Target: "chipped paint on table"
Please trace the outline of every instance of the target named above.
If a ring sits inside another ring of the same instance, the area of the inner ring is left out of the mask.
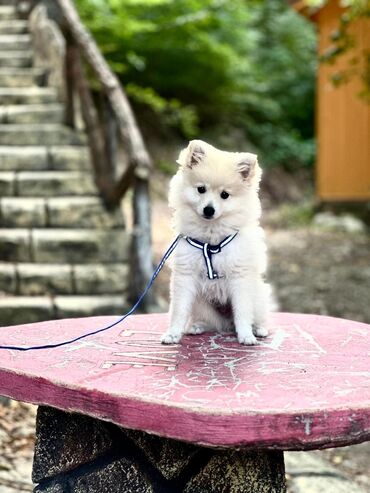
[[[166,314],[134,316],[109,331],[61,348],[24,353],[9,350],[0,352],[0,393],[18,399],[83,413],[114,422],[125,427],[144,430],[164,436],[214,446],[247,446],[289,449],[305,449],[344,445],[370,439],[370,325],[322,316],[291,314],[273,314],[270,323],[271,335],[256,346],[240,346],[233,335],[208,334],[184,337],[180,345],[162,346],[159,339],[169,323]],[[13,345],[48,344],[76,336],[113,322],[112,316],[46,322],[0,329],[0,343]]]

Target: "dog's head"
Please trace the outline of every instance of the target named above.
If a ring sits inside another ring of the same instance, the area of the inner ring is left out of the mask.
[[[256,155],[249,153],[237,153],[221,151],[203,141],[195,140],[190,142],[186,149],[182,150],[177,161],[180,167],[179,171],[172,181],[170,193],[170,206],[177,212],[180,208],[191,214],[205,225],[214,222],[223,223],[227,222],[237,228],[246,223],[249,215],[259,216],[259,203],[257,195],[261,174]]]

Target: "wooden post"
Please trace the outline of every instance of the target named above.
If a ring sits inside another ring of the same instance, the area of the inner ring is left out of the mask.
[[[110,196],[114,187],[111,174],[107,171],[108,165],[108,161],[106,157],[105,144],[99,118],[90,90],[89,85],[84,73],[78,48],[75,44],[73,48],[73,53],[72,60],[74,77],[81,103],[81,108],[83,117],[85,124],[88,137],[92,164],[94,169],[96,182],[99,189],[107,206],[110,206]]]
[[[106,150],[107,157],[112,174],[112,177],[116,177],[118,169],[118,133],[117,135],[118,129],[117,122],[109,100],[108,99],[105,94],[102,94],[101,101],[102,105],[103,123],[103,129],[105,138]]]
[[[75,87],[74,74],[74,67],[75,47],[70,37],[68,34],[65,35],[66,43],[65,68],[64,66],[66,85],[66,100],[65,121],[66,125],[74,129],[76,127],[75,122],[75,112],[74,91]]]
[[[142,179],[138,176],[134,176],[133,210],[134,218],[131,255],[131,271],[132,275],[131,279],[129,296],[132,303],[137,300],[139,294],[143,291],[153,272],[153,266],[151,254],[151,214],[149,194],[149,185],[147,179]],[[148,311],[149,307],[155,303],[155,297],[152,289],[144,299],[141,305],[141,311]]]

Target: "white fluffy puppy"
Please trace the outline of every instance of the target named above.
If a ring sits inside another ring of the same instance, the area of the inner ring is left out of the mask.
[[[264,233],[259,224],[261,208],[258,192],[261,172],[256,155],[249,153],[235,153],[222,151],[200,140],[194,140],[181,152],[177,162],[180,167],[170,184],[169,205],[173,212],[173,222],[176,233],[183,235],[174,253],[170,292],[171,299],[169,328],[162,338],[164,344],[178,343],[184,333],[199,334],[207,330],[228,331],[235,329],[240,343],[250,345],[257,343],[256,337],[267,337],[266,317],[269,306],[271,288],[263,279],[267,262]]]

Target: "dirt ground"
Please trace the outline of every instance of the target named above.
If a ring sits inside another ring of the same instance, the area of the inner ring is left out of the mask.
[[[370,236],[361,234],[352,234],[314,229],[308,227],[299,229],[285,230],[268,230],[268,238],[270,257],[269,277],[274,285],[280,305],[282,311],[312,313],[328,315],[370,323]]]
[[[326,314],[370,323],[370,235],[349,233],[319,229],[307,223],[299,226],[282,221],[276,221],[276,211],[274,211],[274,227],[271,226],[270,216],[272,212],[267,211],[264,218],[270,255],[269,278],[274,285],[277,297],[282,311]],[[32,455],[35,408],[28,405],[12,403],[10,407],[5,408],[0,405],[0,493],[10,493],[16,491],[31,491],[30,474]],[[339,469],[370,492],[370,443],[355,446],[312,453],[321,454]],[[172,238],[169,214],[165,200],[157,196],[153,208],[154,259],[159,260]],[[157,289],[162,298],[167,300],[169,271],[166,267],[158,279]]]

